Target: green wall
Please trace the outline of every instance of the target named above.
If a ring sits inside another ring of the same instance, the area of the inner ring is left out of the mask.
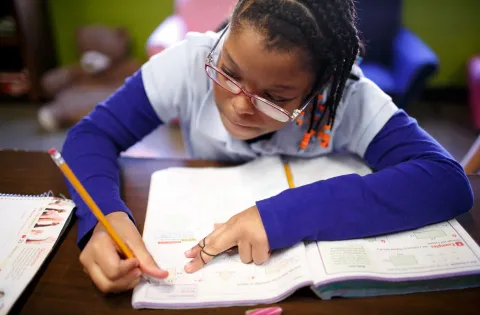
[[[422,38],[439,56],[441,69],[431,84],[437,86],[456,86],[465,84],[465,72],[467,60],[474,54],[480,54],[480,0],[404,0],[404,24]],[[48,0],[52,19],[53,29],[60,63],[65,64],[78,61],[74,46],[74,39],[72,35],[76,27],[83,24],[102,23],[113,26],[120,25],[128,28],[133,38],[133,54],[141,60],[145,60],[145,43],[148,36],[163,19],[173,11],[173,0],[77,0],[73,1],[61,0]]]
[[[79,0],[50,0],[48,2],[55,43],[60,64],[64,65],[70,63],[77,62],[78,58],[75,48],[75,39],[72,35],[78,26],[92,24],[105,24],[111,26],[122,26],[127,28],[132,38],[132,51],[133,55],[142,61],[146,61],[145,43],[150,33],[169,15],[173,12],[173,0]]]
[[[436,53],[440,61],[440,69],[438,74],[430,85],[441,86],[458,86],[465,85],[466,79],[466,64],[469,58],[475,54],[480,54],[480,0],[404,0],[404,24],[422,38]]]

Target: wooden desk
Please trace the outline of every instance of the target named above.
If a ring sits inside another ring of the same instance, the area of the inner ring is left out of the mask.
[[[139,312],[131,308],[131,293],[107,296],[102,295],[93,285],[82,269],[78,261],[79,251],[76,245],[76,222],[68,229],[61,242],[12,310],[12,314],[103,314],[131,314]],[[356,314],[453,314],[478,314],[478,303],[480,299],[480,289],[476,289],[410,294],[402,296],[391,296],[372,298],[340,299],[326,301],[318,300],[309,289],[303,289],[281,303],[285,314],[346,314],[352,312]],[[9,193],[36,194],[51,190],[56,194],[67,194],[62,175],[46,153],[26,152],[0,151],[0,192]],[[171,160],[129,159],[124,157],[121,162],[124,199],[132,211],[142,231],[147,203],[150,175],[153,171],[171,166],[189,166],[196,167],[216,164],[203,162]],[[473,236],[478,244],[480,240],[480,176],[471,176],[470,180],[476,194],[475,205],[471,212],[458,219]],[[146,310],[141,312],[156,312],[160,314],[243,314],[247,307],[232,308],[204,309],[198,310]]]

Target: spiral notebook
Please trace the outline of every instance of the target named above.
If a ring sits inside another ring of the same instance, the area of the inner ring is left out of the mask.
[[[455,219],[423,227],[415,230],[363,239],[329,242],[305,242],[273,253],[269,260],[263,265],[243,264],[237,254],[223,254],[216,257],[204,268],[193,274],[186,274],[182,268],[189,260],[182,254],[212,231],[215,224],[224,222],[234,214],[249,207],[257,200],[278,194],[289,187],[282,161],[276,157],[264,157],[243,165],[224,168],[172,168],[155,172],[152,177],[143,237],[146,245],[158,264],[169,271],[169,278],[156,282],[142,282],[136,287],[132,297],[133,308],[157,308],[161,309],[213,307],[263,304],[281,301],[301,287],[309,287],[322,299],[374,296],[474,287],[480,286],[480,248],[465,230]],[[294,186],[298,187],[316,181],[352,173],[367,177],[371,170],[352,156],[320,157],[312,160],[289,160]]]
[[[0,194],[0,315],[7,314],[39,269],[56,244],[70,220],[75,205],[71,200],[55,197],[50,194],[44,194],[35,196]]]

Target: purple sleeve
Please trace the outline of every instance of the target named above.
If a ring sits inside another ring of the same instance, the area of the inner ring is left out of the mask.
[[[469,210],[473,204],[473,195],[470,184],[461,166],[430,136],[411,118],[400,109],[386,124],[370,144],[365,155],[365,160],[376,172],[362,177],[355,174],[340,176],[285,191],[276,196],[256,202],[267,233],[271,249],[275,249],[293,245],[303,240],[319,240],[323,241],[359,238],[417,228],[426,225],[451,219]]]
[[[124,85],[103,102],[97,105],[91,113],[70,129],[63,147],[62,154],[72,170],[91,195],[105,215],[117,211],[125,211],[133,221],[133,215],[121,199],[119,185],[119,169],[117,161],[120,152],[124,151],[147,135],[162,123],[149,101],[144,89],[141,69],[125,81]],[[70,184],[67,182],[69,192],[77,207],[76,214],[78,218],[78,245],[82,249],[88,240],[97,220]]]

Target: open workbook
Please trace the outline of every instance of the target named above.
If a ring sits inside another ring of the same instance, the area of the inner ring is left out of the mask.
[[[194,274],[186,274],[183,269],[188,260],[183,253],[212,231],[215,224],[225,222],[233,215],[250,207],[258,200],[273,196],[289,188],[282,160],[276,157],[266,157],[239,166],[220,168],[172,168],[155,172],[152,176],[143,238],[150,252],[161,267],[168,270],[169,278],[150,283],[142,282],[135,288],[132,298],[133,308],[191,308],[262,304],[280,301],[301,287],[310,286],[320,298],[369,296],[472,287],[480,284],[480,248],[455,219],[410,231],[358,240],[300,243],[290,248],[274,252],[269,260],[263,265],[243,264],[238,255],[224,254],[216,257],[204,268]],[[372,171],[361,162],[351,156],[320,157],[313,160],[293,160],[289,162],[295,187],[341,175],[355,173],[365,177]]]
[[[74,205],[72,201],[61,198],[52,197],[48,194],[36,196],[10,195],[0,194],[0,315],[7,314],[30,282],[54,247],[70,219]]]

